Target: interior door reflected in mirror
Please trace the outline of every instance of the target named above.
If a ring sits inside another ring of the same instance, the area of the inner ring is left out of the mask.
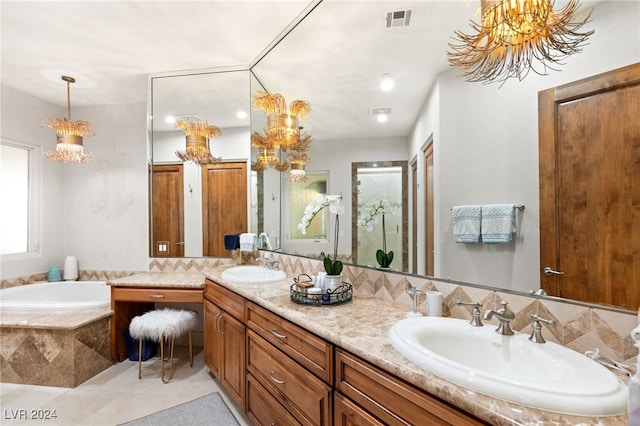
[[[390,162],[362,162],[352,163],[352,254],[355,264],[406,272],[408,268],[408,244],[407,191],[408,161],[392,161]]]

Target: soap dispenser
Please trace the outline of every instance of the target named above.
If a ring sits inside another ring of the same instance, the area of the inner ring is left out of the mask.
[[[630,379],[628,383],[628,426],[640,426],[640,324],[631,332],[631,336],[635,343],[636,348],[639,350],[636,368],[636,373]],[[639,310],[639,319],[640,317],[640,308]]]

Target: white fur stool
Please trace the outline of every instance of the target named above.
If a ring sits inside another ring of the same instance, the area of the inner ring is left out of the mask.
[[[173,376],[174,372],[173,358],[174,352],[174,344],[175,338],[189,331],[189,354],[190,366],[193,366],[192,335],[192,329],[197,325],[198,317],[195,311],[171,309],[166,308],[148,312],[142,315],[134,317],[131,321],[129,327],[129,332],[131,337],[139,339],[139,361],[138,376],[141,380],[141,371],[142,345],[143,339],[149,339],[160,343],[161,371],[161,378],[164,383],[168,383]],[[168,379],[165,380],[164,355],[164,342],[165,338],[170,343],[170,370]]]

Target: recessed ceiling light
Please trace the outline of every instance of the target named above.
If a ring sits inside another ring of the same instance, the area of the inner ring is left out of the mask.
[[[387,92],[392,90],[394,86],[394,81],[391,77],[389,73],[385,73],[382,77],[380,84],[380,89]]]
[[[391,107],[372,107],[370,110],[370,114],[375,117],[375,118],[379,123],[383,123],[387,121],[389,116],[391,112]]]
[[[176,117],[174,116],[168,116],[165,118],[165,122],[169,124],[175,124],[176,120]]]
[[[237,114],[237,118],[239,119],[243,119],[247,118],[247,113],[244,111],[238,111]]]

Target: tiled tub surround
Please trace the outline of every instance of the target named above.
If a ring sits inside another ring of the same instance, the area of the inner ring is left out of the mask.
[[[602,425],[621,426],[627,424],[627,415],[604,417],[586,417],[555,413],[495,399],[459,386],[431,374],[405,359],[390,344],[387,334],[392,325],[406,316],[408,304],[383,300],[379,297],[357,291],[352,301],[344,305],[319,307],[296,304],[290,301],[289,290],[291,280],[260,288],[253,288],[249,286],[238,286],[220,279],[220,274],[224,268],[214,272],[204,272],[206,276],[250,300],[373,364],[418,387],[494,425]],[[465,294],[453,287],[444,289],[448,301]],[[461,313],[464,317],[466,310],[456,312],[448,309],[447,314]],[[523,306],[515,307],[522,316]]]
[[[109,308],[99,310],[59,311],[36,312],[32,311],[6,310],[0,312],[0,372],[1,382],[63,387],[75,387],[112,365],[109,348],[110,319],[113,313]]]

